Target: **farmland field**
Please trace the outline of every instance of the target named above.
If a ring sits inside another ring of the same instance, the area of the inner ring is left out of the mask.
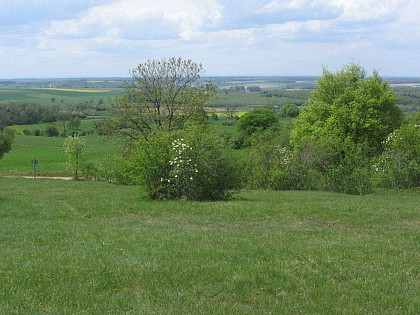
[[[320,192],[297,192],[241,191],[233,200],[223,202],[151,201],[141,198],[137,187],[113,185],[101,182],[70,182],[42,179],[0,178],[0,252],[0,314],[9,314],[270,314],[418,314],[419,306],[418,232],[419,224],[418,190],[382,191],[367,196],[354,196]]]
[[[236,112],[248,111],[256,106],[282,106],[288,104],[295,104],[299,106],[306,104],[308,98],[315,85],[317,77],[211,77],[203,79],[213,81],[218,88],[218,93],[212,102],[215,107],[229,108]],[[110,78],[106,79],[84,80],[80,79],[24,80],[18,81],[13,84],[3,84],[0,79],[0,104],[5,102],[14,101],[63,106],[81,104],[97,104],[100,99],[108,105],[108,98],[119,95],[123,92],[122,83],[130,78]],[[420,89],[418,79],[388,78],[395,91],[399,104],[405,112],[415,112],[420,110]],[[237,91],[233,88],[238,87],[247,88],[255,85],[261,88],[262,93],[251,93],[244,91]]]
[[[57,105],[61,106],[70,104],[74,105],[80,103],[98,103],[99,99],[107,101],[108,97],[112,97],[121,94],[122,90],[120,89],[79,89],[57,88],[0,88],[0,104],[3,102],[11,102],[15,101],[32,103]]]

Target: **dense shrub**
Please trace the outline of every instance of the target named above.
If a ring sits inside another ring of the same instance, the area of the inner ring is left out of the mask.
[[[299,114],[299,108],[294,104],[290,104],[283,106],[280,110],[280,116],[283,117],[297,117]]]
[[[142,185],[148,196],[153,199],[176,199],[185,198],[189,200],[218,200],[228,198],[231,190],[237,186],[237,178],[233,164],[219,138],[205,132],[191,129],[187,132],[172,132],[168,133],[160,132],[138,141],[136,146],[131,153],[132,158],[131,162],[124,162],[132,167],[126,167],[130,182]]]
[[[106,181],[110,183],[118,184],[123,185],[134,185],[139,184],[133,176],[133,171],[134,167],[133,164],[132,159],[128,159],[121,155],[108,156],[97,168],[96,177],[99,180]]]
[[[259,108],[251,111],[245,114],[240,118],[236,124],[237,128],[237,135],[233,142],[233,146],[235,149],[239,149],[251,146],[251,137],[256,134],[258,134],[269,129],[279,123],[279,119],[274,109],[268,108]]]
[[[373,166],[374,174],[374,179],[376,186],[388,188],[403,188],[416,187],[420,186],[420,125],[420,113],[412,116],[410,121],[397,130],[390,134],[384,143],[385,145],[385,150],[383,154],[379,156],[376,162]]]
[[[277,144],[275,140],[271,140],[255,142],[253,146],[246,150],[247,154],[247,159],[245,171],[246,173],[246,184],[249,188],[260,189],[274,189],[279,190],[294,189],[298,189],[299,183],[297,182],[299,177],[296,171],[297,167],[293,159],[293,154],[287,149]]]
[[[249,136],[258,131],[264,130],[270,127],[274,124],[278,122],[278,118],[276,113],[273,109],[263,108],[259,108],[251,111],[243,115],[239,120],[237,124],[238,131],[245,134]]]
[[[48,137],[57,137],[61,134],[60,133],[57,127],[53,125],[51,125],[46,128],[45,133]]]
[[[3,154],[9,152],[11,149],[11,147],[15,137],[15,131],[12,129],[7,128],[1,129],[0,127],[0,159],[2,158]]]

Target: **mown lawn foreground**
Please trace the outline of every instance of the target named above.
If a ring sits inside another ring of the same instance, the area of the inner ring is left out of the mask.
[[[142,198],[137,187],[117,186],[100,182],[81,182],[38,179],[0,178],[0,314],[300,314],[419,314],[419,221],[418,190],[384,191],[364,196],[354,196],[322,192],[303,192],[241,191],[233,200],[224,202],[150,201]]]

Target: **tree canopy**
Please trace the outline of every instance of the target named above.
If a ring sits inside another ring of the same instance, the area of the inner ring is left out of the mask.
[[[210,83],[204,83],[200,81],[200,77],[203,72],[203,66],[190,60],[184,60],[180,58],[172,58],[159,60],[150,60],[139,65],[131,71],[132,81],[125,82],[125,92],[121,97],[117,97],[113,102],[110,109],[110,114],[104,122],[107,129],[135,140],[141,137],[146,137],[155,130],[169,131],[182,129],[189,119],[202,112],[215,90],[214,86]]]
[[[383,151],[383,143],[387,136],[395,129],[399,127],[402,121],[402,112],[397,106],[394,94],[388,83],[383,81],[376,70],[369,78],[362,66],[351,64],[336,73],[331,72],[324,68],[322,77],[318,81],[306,107],[302,111],[291,134],[291,143],[298,150],[310,143],[323,144],[323,146],[334,150],[338,154],[342,154],[343,144],[350,144],[358,146],[364,145],[366,156],[373,156]]]
[[[237,124],[237,127],[239,131],[244,133],[249,136],[258,131],[264,130],[270,127],[274,124],[278,122],[278,118],[275,110],[266,108],[258,108],[244,114],[239,120]]]

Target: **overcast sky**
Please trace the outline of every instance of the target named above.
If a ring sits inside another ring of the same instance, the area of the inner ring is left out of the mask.
[[[149,59],[180,57],[202,63],[207,75],[320,75],[323,66],[334,71],[351,62],[360,63],[370,74],[373,68],[378,70],[382,76],[420,76],[420,0],[414,0],[69,0],[0,0],[0,78],[90,77],[129,76],[129,70]]]

